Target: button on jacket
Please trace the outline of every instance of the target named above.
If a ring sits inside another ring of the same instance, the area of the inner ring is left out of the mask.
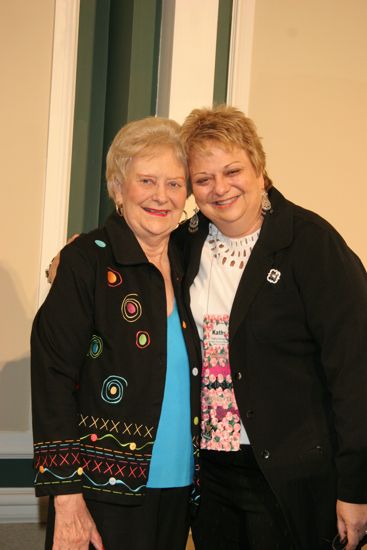
[[[127,224],[114,213],[103,228],[82,236],[63,249],[57,276],[46,300],[35,318],[32,333],[32,398],[35,447],[36,495],[83,492],[86,498],[136,505],[145,491],[151,456],[160,416],[165,384],[167,353],[167,319],[164,280],[158,269],[149,262]],[[200,361],[194,349],[189,320],[181,299],[182,274],[179,255],[170,241],[169,248],[173,286],[190,363],[191,403],[191,429],[193,437],[193,451],[197,457],[197,418],[199,414],[199,377],[192,375]]]

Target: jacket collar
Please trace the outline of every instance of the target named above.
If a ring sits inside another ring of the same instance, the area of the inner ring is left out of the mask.
[[[117,263],[124,265],[128,265],[148,263],[148,260],[134,234],[127,224],[126,221],[115,212],[110,215],[105,224],[105,228],[109,238],[114,257]]]
[[[259,248],[263,250],[265,254],[273,253],[289,246],[293,239],[293,213],[292,204],[273,186],[269,191],[269,196],[272,206],[272,211],[265,218],[261,230],[258,242]]]
[[[119,264],[124,265],[131,265],[148,264],[150,263],[133,232],[127,224],[124,218],[119,216],[115,211],[108,218],[105,224],[105,229],[108,235],[115,261]],[[172,270],[174,268],[175,273],[182,276],[182,267],[178,252],[170,239],[168,250]]]

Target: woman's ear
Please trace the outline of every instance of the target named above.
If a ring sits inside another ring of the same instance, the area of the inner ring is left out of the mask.
[[[113,187],[114,193],[113,192],[114,197],[114,201],[116,205],[121,205],[123,202],[122,182],[116,179],[115,179],[113,183]]]

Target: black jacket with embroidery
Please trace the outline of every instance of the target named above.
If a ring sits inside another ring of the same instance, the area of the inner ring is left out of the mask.
[[[120,503],[136,504],[145,491],[152,451],[160,415],[165,383],[167,322],[164,280],[158,269],[148,261],[135,237],[123,219],[113,213],[103,227],[81,237],[63,249],[56,279],[34,321],[31,340],[32,394],[36,495],[84,492],[85,497]],[[182,272],[180,258],[174,245],[170,242],[169,253],[174,291],[190,363],[191,407],[191,426],[194,453],[196,458],[199,423],[200,358],[194,348],[190,322],[182,302],[181,287]]]

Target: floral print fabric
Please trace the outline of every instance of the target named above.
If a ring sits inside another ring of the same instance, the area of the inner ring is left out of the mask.
[[[202,421],[201,426],[201,449],[227,451],[238,451],[240,447],[240,432],[241,428],[240,417],[234,393],[229,361],[228,345],[229,335],[229,315],[211,315],[207,314],[204,318],[203,327],[203,360],[202,375],[201,408]]]

